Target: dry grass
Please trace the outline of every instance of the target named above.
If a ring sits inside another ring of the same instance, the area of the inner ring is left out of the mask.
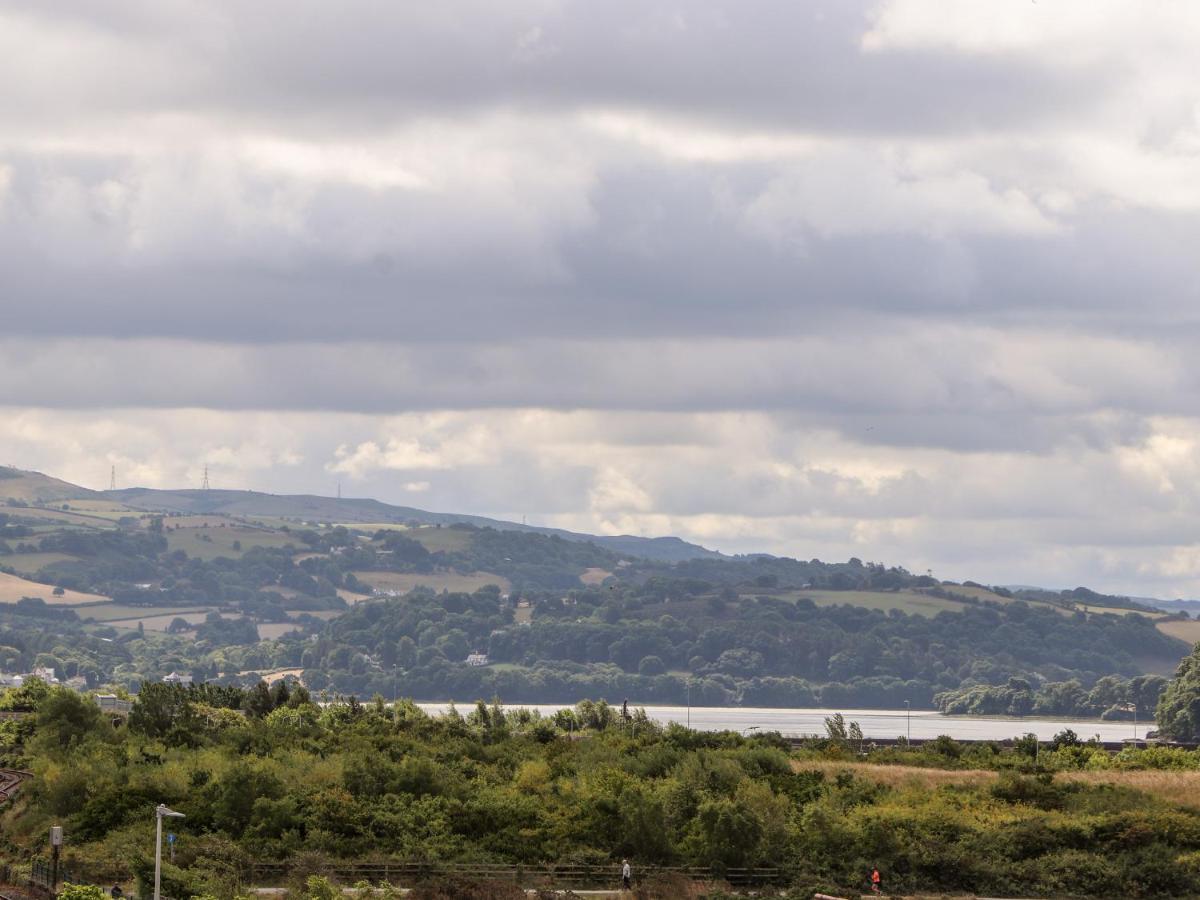
[[[890,787],[904,787],[913,786],[930,789],[945,785],[979,785],[994,782],[998,777],[996,772],[985,770],[951,770],[899,765],[886,765],[858,762],[842,762],[831,760],[793,760],[792,765],[795,771],[820,771],[828,777],[833,777],[842,772],[849,772],[857,777],[865,778]]]
[[[182,619],[190,625],[195,626],[204,622],[208,612],[175,612],[171,613],[135,618],[105,619],[104,623],[117,628],[126,628],[137,629],[139,622],[146,631],[166,632],[171,623],[177,618]]]
[[[819,771],[832,778],[843,771],[893,788],[914,787],[930,790],[946,785],[975,786],[991,784],[997,780],[998,772],[986,770],[948,770],[902,765],[886,765],[858,762],[841,762],[829,760],[793,760],[792,765],[795,771]],[[1091,785],[1114,785],[1142,792],[1168,802],[1194,808],[1200,808],[1200,770],[1103,770],[1099,771],[1058,772],[1056,780]]]
[[[26,597],[42,598],[48,605],[63,606],[74,606],[84,604],[107,602],[109,598],[98,595],[68,590],[61,596],[53,596],[54,587],[0,572],[0,602],[15,603]]]
[[[1200,771],[1139,770],[1135,771],[1126,770],[1120,771],[1106,771],[1064,772],[1057,776],[1060,780],[1094,785],[1115,785],[1140,791],[1171,803],[1194,808],[1200,808]]]
[[[1156,627],[1160,632],[1193,644],[1200,642],[1200,620],[1172,620],[1156,622]]]
[[[264,672],[257,670],[245,670],[240,672],[239,675],[244,676],[257,672],[268,685],[272,685],[277,681],[289,676],[299,678],[303,676],[304,668],[287,668]]]
[[[508,580],[495,574],[480,572],[463,575],[455,573],[443,573],[425,574],[382,571],[355,571],[355,576],[361,581],[381,591],[389,591],[407,592],[418,586],[425,586],[437,591],[464,592],[469,593],[489,584],[499,585],[504,592],[511,588]]]
[[[586,585],[599,585],[607,578],[611,576],[612,572],[597,567],[588,568],[579,576],[579,580]]]

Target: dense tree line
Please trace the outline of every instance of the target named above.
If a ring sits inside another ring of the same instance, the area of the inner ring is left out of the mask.
[[[1132,719],[1139,716],[1144,722],[1153,716],[1160,697],[1169,682],[1166,678],[1155,675],[1144,675],[1125,680],[1113,675],[1099,678],[1088,690],[1077,678],[1062,682],[1048,682],[1037,687],[1024,678],[1011,678],[1003,685],[977,684],[941,693],[934,698],[936,706],[945,714],[957,715],[970,714],[979,715],[1099,717],[1107,719]]]
[[[1021,603],[968,606],[960,613],[945,612],[931,618],[848,606],[819,606],[806,599],[739,595],[696,579],[651,578],[634,587],[605,587],[562,594],[530,594],[529,620],[515,622],[514,597],[502,598],[497,587],[468,595],[414,591],[404,598],[360,604],[333,622],[302,652],[301,663],[312,686],[362,694],[400,692],[429,699],[496,695],[519,702],[565,702],[585,696],[633,697],[642,702],[734,703],[772,705],[932,705],[936,694],[958,711],[1031,713],[1035,707],[1058,714],[1101,714],[1126,701],[1127,690],[1109,691],[1112,675],[1129,682],[1145,715],[1153,708],[1162,681],[1140,679],[1139,657],[1170,658],[1182,645],[1158,631],[1151,620],[1137,615],[1087,616]],[[486,652],[492,667],[474,669],[463,664],[470,651]],[[1004,694],[1013,678],[1028,689],[1028,702]],[[949,692],[970,689],[961,701]]]

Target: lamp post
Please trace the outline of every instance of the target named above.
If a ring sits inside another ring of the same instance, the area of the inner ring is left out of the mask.
[[[154,887],[153,900],[160,900],[161,867],[162,833],[162,822],[164,817],[181,817],[185,815],[172,810],[160,803],[156,808],[156,837]]]
[[[904,701],[906,709],[906,743],[911,747],[911,708],[909,699]]]
[[[692,679],[689,677],[686,684],[687,688],[687,726],[690,730],[690,694]]]

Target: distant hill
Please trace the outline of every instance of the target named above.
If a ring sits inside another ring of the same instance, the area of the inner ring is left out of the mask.
[[[0,504],[10,499],[27,503],[50,502],[63,500],[89,498],[96,496],[96,492],[37,472],[27,471],[9,467],[0,467]]]
[[[261,517],[332,523],[449,525],[463,523],[500,530],[560,536],[567,540],[592,543],[616,553],[631,555],[662,562],[724,558],[722,554],[674,537],[602,536],[516,523],[467,514],[432,512],[412,507],[392,505],[371,499],[333,498],[310,495],[276,495],[252,491],[226,490],[163,490],[132,488],[88,494],[145,510],[192,514],[222,514],[243,517]]]

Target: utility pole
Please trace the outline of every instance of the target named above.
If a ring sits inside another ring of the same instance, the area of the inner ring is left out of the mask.
[[[690,730],[690,702],[691,678],[689,677],[687,681],[687,726]]]
[[[182,818],[184,814],[172,810],[160,803],[156,808],[156,837],[154,883],[153,900],[161,900],[162,822],[164,817],[178,817]]]
[[[115,464],[111,468],[110,482],[110,486],[109,491],[116,491],[116,481]]]
[[[911,709],[909,700],[905,700],[906,714],[906,743],[911,747]]]
[[[201,489],[204,490],[209,490],[210,486],[209,473],[207,464],[205,464]]]

